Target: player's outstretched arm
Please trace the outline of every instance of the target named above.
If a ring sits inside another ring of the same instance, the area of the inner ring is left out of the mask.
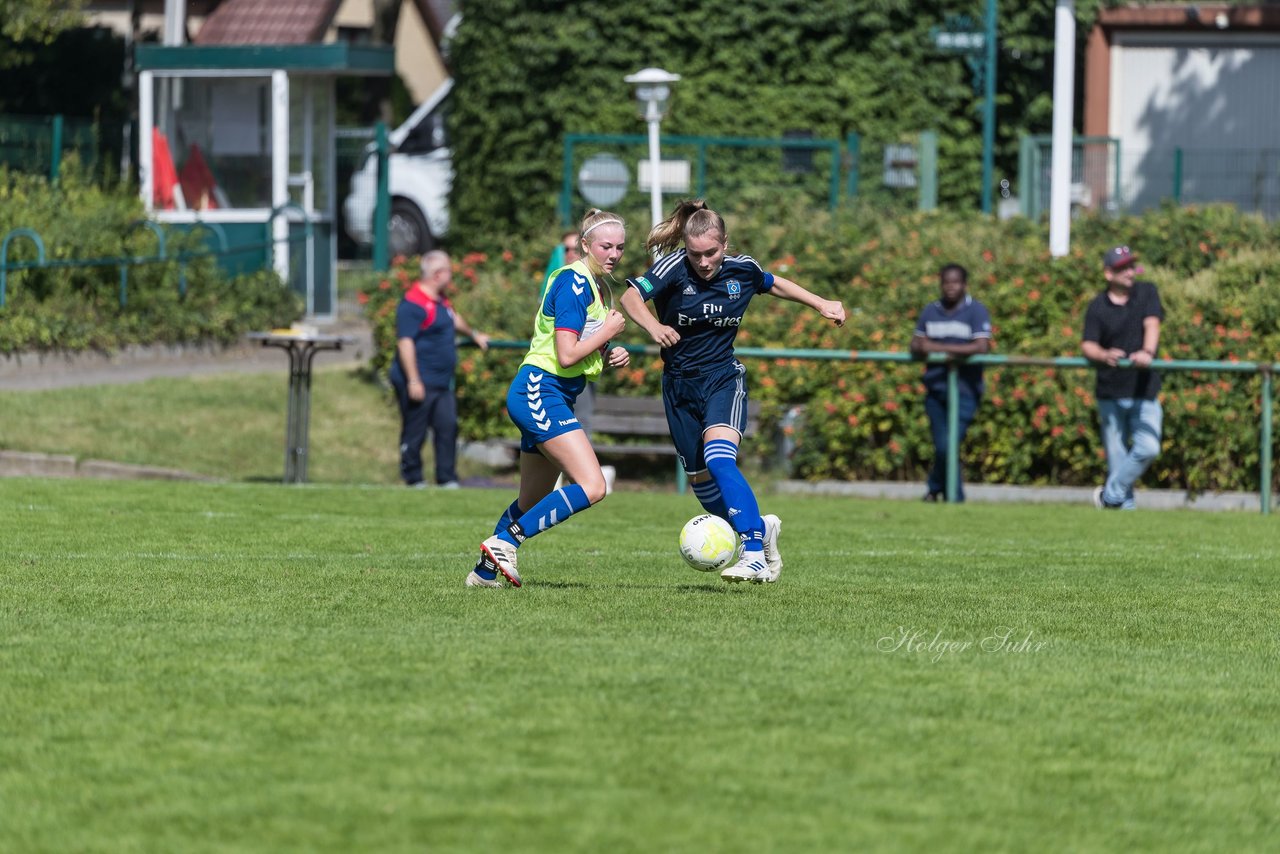
[[[627,317],[649,334],[653,341],[663,347],[673,347],[680,339],[679,333],[672,328],[661,323],[645,303],[645,301],[635,289],[628,286],[618,301]]]
[[[834,321],[837,326],[843,326],[846,319],[846,312],[841,302],[837,300],[827,300],[816,295],[791,280],[775,275],[773,287],[770,292],[777,297],[802,304],[816,311],[825,318]]]

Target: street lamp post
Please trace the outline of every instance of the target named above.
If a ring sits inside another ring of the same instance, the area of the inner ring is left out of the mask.
[[[646,68],[624,78],[626,82],[634,86],[641,117],[648,123],[649,161],[652,226],[656,226],[662,219],[662,201],[660,143],[660,125],[668,107],[672,84],[680,80],[680,76],[657,68]]]

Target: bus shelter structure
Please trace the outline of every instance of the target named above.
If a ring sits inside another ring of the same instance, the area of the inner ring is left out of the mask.
[[[271,267],[305,300],[308,318],[330,320],[336,312],[337,201],[334,112],[335,80],[340,76],[390,76],[394,70],[394,49],[335,43],[273,46],[197,45],[139,45],[135,54],[139,77],[139,162],[142,199],[156,222],[180,229],[208,228],[225,237],[221,263],[229,273],[240,273]]]

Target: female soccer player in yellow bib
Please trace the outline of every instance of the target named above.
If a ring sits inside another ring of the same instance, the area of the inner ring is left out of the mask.
[[[518,588],[522,583],[517,567],[517,550],[525,541],[602,500],[606,494],[605,478],[591,444],[574,413],[574,403],[589,381],[597,380],[604,367],[622,368],[630,362],[626,349],[609,345],[625,326],[625,318],[602,301],[598,283],[612,274],[624,251],[625,224],[618,215],[592,208],[582,222],[579,234],[584,257],[551,273],[537,314],[530,349],[509,389],[506,410],[521,432],[520,493],[499,519],[493,534],[481,544],[480,560],[466,578],[467,587],[503,587],[505,581]],[[561,471],[574,482],[558,489],[554,487]]]

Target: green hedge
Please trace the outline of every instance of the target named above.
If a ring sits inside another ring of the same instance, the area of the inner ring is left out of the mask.
[[[561,185],[563,142],[566,133],[645,134],[625,76],[651,65],[682,75],[661,128],[664,135],[781,138],[787,131],[806,130],[823,139],[844,140],[849,133],[859,134],[871,155],[882,144],[912,141],[923,129],[938,131],[939,201],[945,207],[978,207],[981,187],[983,94],[963,56],[937,51],[932,33],[960,13],[981,25],[986,4],[977,0],[742,0],[733,4],[595,0],[493,0],[468,5],[450,47],[451,68],[457,82],[449,122],[455,174],[451,196],[451,246],[475,247],[496,229],[526,237],[552,222]],[[1020,139],[1027,134],[1050,132],[1054,36],[1054,3],[1000,3],[993,184],[1016,175]],[[727,205],[726,173],[747,158],[744,152],[718,152],[708,172],[718,205]],[[1076,0],[1078,46],[1082,48],[1102,0]],[[864,163],[861,193],[876,193],[880,164]]]
[[[838,330],[798,306],[766,298],[754,301],[737,341],[743,346],[906,352],[918,312],[937,295],[937,269],[953,261],[970,269],[972,293],[992,310],[998,354],[1077,357],[1085,307],[1103,287],[1100,258],[1106,247],[1121,242],[1132,245],[1161,291],[1166,310],[1161,355],[1179,359],[1280,361],[1280,232],[1263,221],[1228,208],[1163,208],[1141,217],[1074,222],[1070,256],[1050,259],[1045,227],[1022,220],[999,222],[976,215],[939,213],[887,218],[866,207],[830,214],[778,203],[730,223],[732,245],[814,291],[844,300],[851,320]],[[763,427],[751,448],[764,460],[774,457],[779,425],[789,407],[804,404],[804,425],[795,432],[794,468],[798,476],[815,479],[922,479],[933,454],[921,398],[920,365],[748,359],[751,394]],[[1018,484],[1089,485],[1099,483],[1106,469],[1096,426],[1091,370],[1006,367],[988,369],[988,392],[963,451],[968,480]],[[1255,376],[1199,372],[1165,377],[1165,449],[1145,480],[1148,485],[1203,490],[1257,489],[1260,381]],[[474,254],[457,259],[458,306],[472,323],[503,338],[528,339],[546,247],[556,238],[549,233],[536,245],[515,248],[499,257]],[[473,438],[513,434],[501,407],[519,352],[466,350],[458,379],[464,435]],[[411,266],[388,278],[373,277],[360,290],[377,325],[377,370],[384,370],[393,346],[391,320],[401,287],[411,279]],[[637,357],[628,371],[604,376],[601,390],[635,395],[657,394],[662,366],[657,358]],[[632,326],[625,341],[647,344]],[[639,267],[634,249],[624,269]]]
[[[146,216],[138,197],[126,188],[108,192],[92,184],[73,160],[66,163],[59,183],[51,186],[46,178],[0,170],[0,238],[19,226],[33,229],[43,238],[47,262],[60,262],[57,266],[8,272],[5,309],[0,310],[0,353],[39,350],[112,350],[124,345],[208,341],[227,343],[239,340],[248,330],[287,325],[302,315],[303,303],[270,271],[228,279],[209,255],[186,263],[184,295],[181,267],[176,261],[129,266],[125,307],[120,306],[120,273],[117,264],[82,265],[77,260],[152,256],[156,251],[156,239],[149,229],[134,226]],[[182,252],[205,253],[208,248],[200,238],[169,231],[166,246],[170,258]],[[9,247],[9,263],[37,260],[33,242],[18,237]]]

